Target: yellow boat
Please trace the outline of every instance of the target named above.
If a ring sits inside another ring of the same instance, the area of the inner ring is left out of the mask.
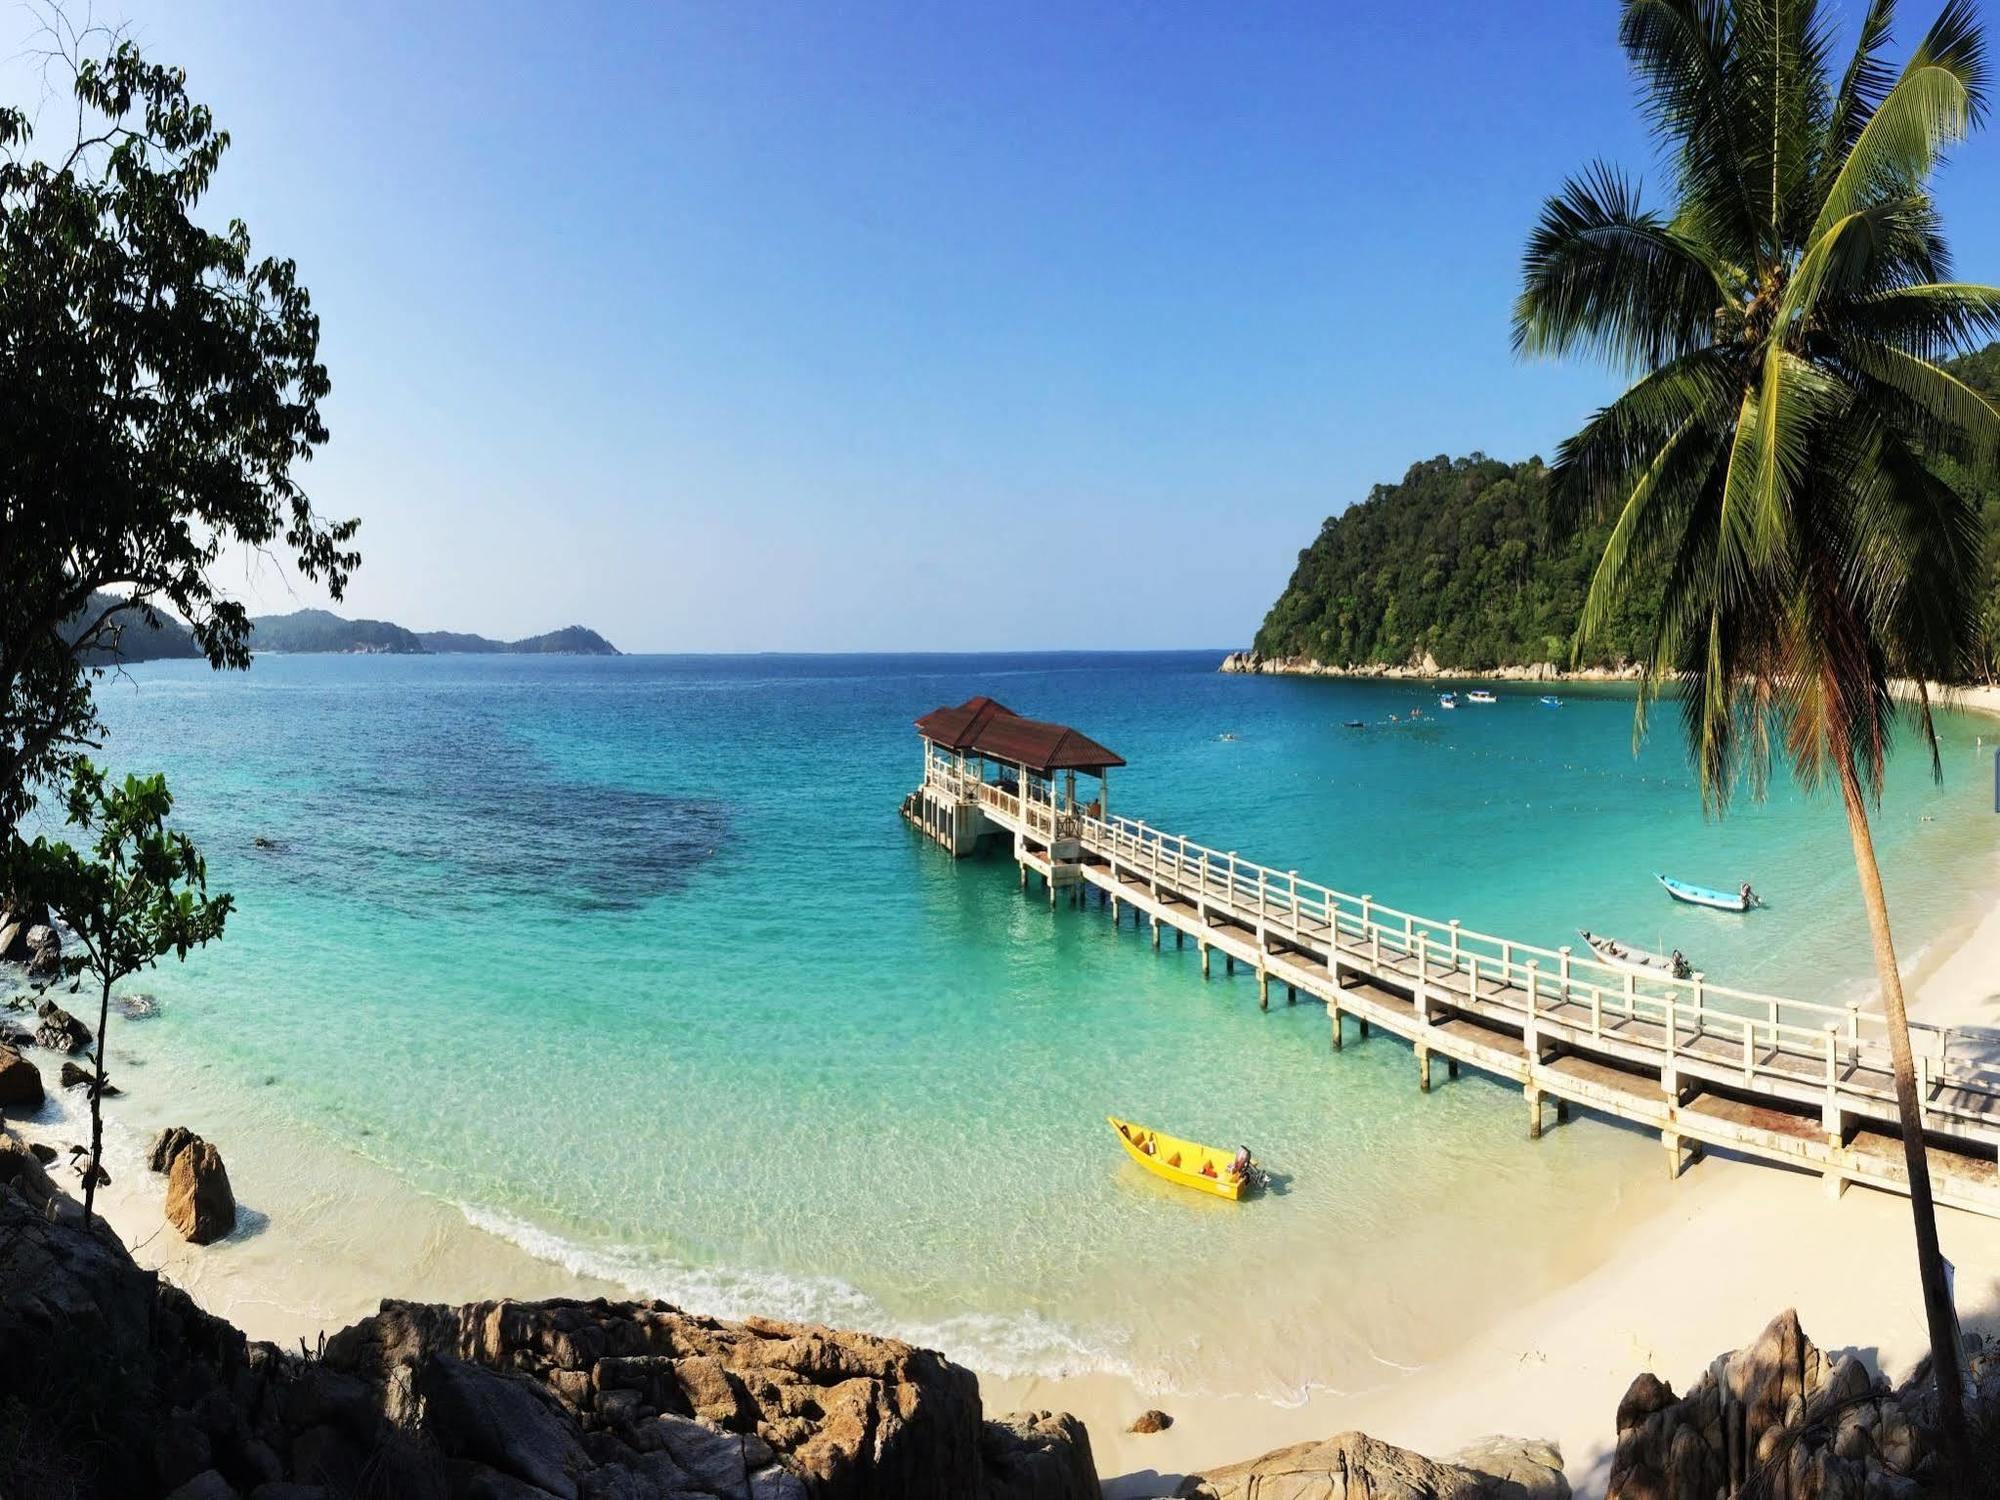
[[[1187,1141],[1114,1117],[1106,1117],[1129,1156],[1152,1173],[1168,1181],[1234,1201],[1240,1199],[1244,1182],[1234,1171],[1234,1153]]]

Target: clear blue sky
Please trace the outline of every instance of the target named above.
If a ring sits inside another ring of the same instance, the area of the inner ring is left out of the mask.
[[[246,218],[260,247],[295,256],[323,318],[334,441],[305,477],[323,509],[365,517],[349,612],[508,636],[583,621],[635,650],[1180,646],[1244,644],[1322,519],[1435,453],[1546,454],[1613,385],[1604,372],[1516,362],[1507,342],[1518,250],[1543,195],[1595,155],[1651,167],[1615,33],[1616,0],[1392,3],[722,3],[587,7],[123,0],[147,51],[182,64],[235,140],[210,204]],[[1965,148],[1940,183],[1963,275],[2000,281],[2000,132]],[[242,576],[244,594],[266,608],[318,600],[265,565]],[[1903,17],[1905,47],[1937,9],[1919,0]]]

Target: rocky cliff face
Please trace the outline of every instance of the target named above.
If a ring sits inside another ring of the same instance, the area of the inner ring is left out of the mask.
[[[780,1322],[723,1323],[652,1302],[483,1302],[457,1308],[392,1302],[305,1356],[254,1343],[139,1267],[102,1225],[88,1231],[21,1153],[7,1152],[0,1173],[0,1494],[198,1500],[328,1500],[345,1496],[457,1500],[858,1500],[873,1496],[963,1496],[973,1500],[1084,1500],[1099,1493],[1086,1433],[1072,1417],[1041,1412],[985,1420],[975,1377],[936,1354],[892,1340]]]

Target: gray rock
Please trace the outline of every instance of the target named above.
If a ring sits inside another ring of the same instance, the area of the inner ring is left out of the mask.
[[[173,1158],[188,1145],[199,1141],[201,1138],[185,1127],[175,1126],[161,1130],[155,1137],[149,1150],[148,1165],[153,1172],[166,1173],[170,1168]]]
[[[1070,1414],[1041,1411],[1013,1413],[984,1422],[981,1457],[985,1473],[982,1500],[1098,1500],[1100,1491],[1087,1431],[1083,1423]]]
[[[1569,1500],[1571,1490],[1563,1469],[1561,1448],[1552,1441],[1490,1436],[1478,1440],[1446,1458],[1446,1462],[1496,1481],[1490,1492],[1507,1500]]]
[[[26,962],[28,975],[31,979],[44,980],[56,978],[61,974],[62,947],[60,937],[52,926],[41,924],[29,928],[24,936],[28,952]]]
[[[239,1493],[217,1470],[209,1469],[203,1471],[167,1494],[164,1500],[241,1500]]]
[[[37,1044],[56,1052],[75,1053],[90,1045],[94,1035],[90,1029],[70,1013],[52,1001],[44,1000],[37,1006],[38,1024],[35,1035]]]
[[[469,1458],[567,1500],[578,1500],[576,1474],[590,1465],[569,1421],[551,1396],[534,1383],[441,1354],[434,1357],[421,1376],[428,1426],[447,1454]]]

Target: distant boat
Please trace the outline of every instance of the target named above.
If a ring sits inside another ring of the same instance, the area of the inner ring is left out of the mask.
[[[1738,891],[1730,892],[1702,886],[1657,873],[1654,878],[1676,899],[1683,902],[1725,911],[1746,912],[1762,903],[1752,888],[1746,882]]]
[[[1541,705],[1549,707],[1563,707],[1562,699],[1558,696],[1552,695],[1545,695],[1540,697],[1539,701]]]
[[[1458,706],[1456,693],[1440,694],[1439,701],[1440,709],[1453,710]]]
[[[1579,935],[1603,963],[1617,969],[1649,977],[1684,979],[1690,976],[1691,970],[1685,958],[1679,954],[1661,955],[1585,929],[1579,929]]]
[[[1356,719],[1352,720],[1344,721],[1344,727],[1352,729],[1365,729],[1366,725],[1364,721]]]
[[[1234,1201],[1239,1199],[1245,1187],[1262,1186],[1264,1174],[1245,1149],[1233,1156],[1223,1150],[1177,1138],[1115,1117],[1106,1117],[1128,1155],[1146,1169],[1167,1181]]]
[[[1467,695],[1470,702],[1477,704],[1492,704],[1497,703],[1497,697],[1489,691],[1481,690],[1472,690]]]

